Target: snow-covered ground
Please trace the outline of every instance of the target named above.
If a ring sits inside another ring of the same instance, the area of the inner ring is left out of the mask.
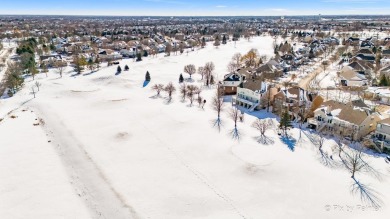
[[[29,88],[35,83],[28,78],[24,89],[11,98],[0,100],[0,118],[5,118],[0,124],[1,153],[0,166],[13,168],[12,155],[24,160],[16,168],[26,171],[31,168],[27,175],[21,172],[0,171],[8,180],[0,182],[1,218],[13,218],[16,213],[25,218],[32,216],[24,209],[32,207],[19,204],[25,202],[25,194],[30,194],[28,201],[41,200],[50,204],[34,205],[40,218],[97,218],[226,218],[387,218],[390,210],[385,204],[379,209],[365,208],[359,197],[350,193],[351,178],[349,173],[342,168],[331,168],[322,164],[318,151],[306,135],[298,142],[299,130],[294,129],[289,132],[295,140],[283,140],[273,129],[266,132],[275,143],[268,145],[259,144],[255,139],[260,135],[250,126],[256,118],[276,117],[265,112],[248,112],[243,123],[237,124],[242,137],[239,141],[232,139],[230,132],[234,126],[227,114],[231,106],[227,101],[222,117],[223,126],[220,131],[212,125],[217,116],[210,104],[215,90],[206,88],[200,93],[207,101],[204,110],[190,105],[188,100],[182,102],[177,92],[169,104],[164,93],[159,98],[151,88],[152,84],[173,82],[178,89],[179,75],[187,64],[203,65],[209,61],[214,61],[219,79],[226,73],[226,66],[235,52],[245,53],[252,48],[257,48],[261,54],[273,55],[272,37],[259,37],[246,41],[238,42],[236,48],[233,43],[214,48],[210,46],[201,50],[171,57],[144,58],[143,62],[134,62],[130,59],[119,62],[123,70],[126,63],[131,69],[115,76],[117,66],[105,67],[96,73],[72,76],[73,72],[67,72],[62,79],[52,70],[47,78],[43,75],[36,76],[42,85],[34,100]],[[369,161],[384,174],[382,182],[363,174],[357,174],[358,179],[369,184],[379,192],[384,203],[388,204],[390,199],[389,166],[382,158],[369,157]],[[37,176],[42,177],[52,177],[59,181],[56,188],[42,182],[33,183]],[[324,147],[328,154],[336,153],[334,140],[328,139]],[[44,154],[27,153],[35,143]],[[46,196],[39,196],[33,192],[43,187],[48,189]],[[146,70],[151,73],[151,82],[144,87],[144,81]],[[38,126],[31,125],[37,117],[42,118],[45,124]],[[14,202],[3,205],[7,196],[13,197]],[[25,183],[19,187],[11,189],[21,178]],[[61,194],[61,197],[50,198],[51,192]],[[200,76],[195,74],[193,84],[198,84]],[[73,210],[81,213],[76,217],[70,214]],[[22,105],[20,108],[7,115],[9,111]],[[9,115],[17,115],[14,120]],[[5,148],[3,142],[9,143]]]
[[[1,162],[0,169],[0,218],[88,218],[89,214],[82,200],[76,193],[70,183],[69,176],[65,173],[63,164],[53,145],[48,142],[46,134],[39,126],[33,126],[39,121],[34,112],[29,110],[25,111],[18,111],[9,115],[17,118],[6,117],[0,124],[0,158]]]

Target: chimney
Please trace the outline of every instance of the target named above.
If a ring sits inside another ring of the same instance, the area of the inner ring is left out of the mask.
[[[329,105],[327,105],[326,114],[330,114],[331,112],[331,106]]]

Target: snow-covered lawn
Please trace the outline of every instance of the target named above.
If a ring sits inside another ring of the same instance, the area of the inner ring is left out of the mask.
[[[49,143],[45,132],[38,126],[32,125],[40,122],[34,113],[30,111],[20,111],[20,110],[9,115],[17,118],[7,117],[0,125],[0,217],[13,219],[20,218],[89,218],[89,213],[83,202],[76,193],[70,183],[69,177],[66,173],[62,162],[53,145]]]
[[[89,209],[93,217],[114,218],[207,218],[386,218],[390,212],[386,205],[378,210],[356,208],[367,205],[350,193],[351,175],[342,168],[331,168],[322,164],[318,151],[305,134],[298,143],[299,129],[290,130],[293,139],[284,140],[272,129],[265,134],[275,142],[270,145],[261,145],[255,140],[260,134],[250,126],[256,118],[276,117],[265,112],[257,112],[246,114],[244,122],[237,125],[242,136],[239,141],[232,139],[230,132],[234,126],[227,113],[231,106],[227,101],[222,117],[223,125],[220,132],[212,125],[217,116],[210,105],[215,89],[204,89],[201,94],[207,101],[204,109],[189,105],[189,101],[182,102],[177,91],[172,102],[168,104],[164,92],[159,98],[151,89],[152,84],[173,82],[177,89],[179,76],[186,64],[204,65],[208,61],[214,61],[219,80],[225,74],[227,65],[235,51],[243,53],[254,47],[262,54],[272,55],[272,37],[260,37],[245,41],[221,46],[217,49],[210,46],[204,49],[186,54],[168,57],[146,58],[141,63],[123,59],[120,64],[123,70],[126,63],[131,69],[115,76],[117,66],[107,67],[93,74],[70,77],[71,72],[60,78],[52,72],[47,79],[43,74],[36,78],[43,84],[36,98],[24,104],[17,112],[18,118],[12,120],[6,116],[6,120],[0,123],[1,146],[4,138],[8,142],[19,142],[11,145],[16,152],[23,150],[24,144],[32,144],[34,139],[48,150],[57,151],[57,155],[51,154],[48,159],[26,153],[28,160],[18,168],[27,168],[29,164],[37,161],[55,163],[62,159],[63,167],[52,175],[67,172],[70,178],[77,178],[73,193],[63,193],[73,197],[81,190],[80,200],[70,201],[65,209]],[[357,178],[372,185],[381,195],[382,200],[387,204],[390,198],[390,188],[387,181],[389,165],[381,158],[370,157],[371,163],[385,174],[382,182],[362,174],[357,174]],[[10,109],[32,98],[29,89],[34,82],[27,82],[25,89],[12,98],[1,100],[0,119]],[[33,181],[36,174],[40,173],[47,166],[29,171],[29,175],[19,174],[9,175],[16,178],[5,182],[0,180],[1,188],[23,177],[24,181]],[[14,218],[6,212],[16,212],[30,217],[19,204],[8,204],[6,209],[0,208],[1,218]],[[27,107],[46,122],[43,128],[33,126],[26,128],[33,114],[19,111]],[[26,193],[46,185],[41,182],[15,191],[14,199],[22,203],[25,197],[18,193]],[[329,154],[335,153],[335,142],[329,139],[324,147]],[[55,218],[57,217],[43,211],[48,207],[40,204],[40,218]],[[151,83],[143,87],[146,70],[151,73]],[[0,154],[8,158],[19,154],[12,151],[4,151]],[[64,205],[52,206],[50,210],[63,210]],[[0,189],[0,195],[2,202],[7,191]],[[75,155],[75,170],[69,169]],[[346,205],[356,207],[350,212],[346,211]],[[199,75],[194,75],[194,84],[198,84]],[[68,215],[62,215],[57,218],[75,218]],[[1,159],[1,167],[9,160]],[[79,219],[89,217],[80,213]],[[344,210],[336,207],[344,205]],[[48,197],[45,201],[52,202]]]

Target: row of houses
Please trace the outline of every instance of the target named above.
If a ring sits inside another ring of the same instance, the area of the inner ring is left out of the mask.
[[[306,123],[308,128],[314,129],[319,132],[326,133],[356,140],[361,140],[373,132],[374,142],[383,142],[377,148],[382,151],[386,149],[390,150],[390,119],[384,119],[385,116],[373,110],[369,107],[361,100],[357,100],[344,103],[333,100],[326,101],[315,92],[310,92],[297,86],[289,87],[272,86],[271,80],[264,77],[261,72],[248,68],[243,68],[234,73],[227,74],[220,83],[220,89],[227,95],[232,95],[232,100],[235,105],[246,108],[250,111],[265,109],[269,107],[272,112],[279,115],[282,111],[287,109],[290,117],[293,121]],[[305,118],[305,122],[300,120]],[[302,117],[303,113],[306,116]]]

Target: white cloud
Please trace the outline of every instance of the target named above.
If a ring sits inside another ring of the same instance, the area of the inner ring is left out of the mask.
[[[223,5],[218,5],[215,7],[220,8],[227,8],[227,6]]]

